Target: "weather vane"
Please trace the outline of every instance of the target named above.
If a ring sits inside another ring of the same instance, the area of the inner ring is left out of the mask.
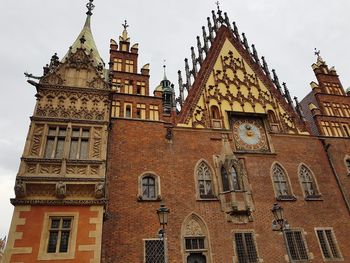
[[[86,4],[86,6],[88,10],[86,13],[87,15],[91,16],[92,14],[92,10],[94,9],[95,5],[93,4],[93,0],[89,0],[89,3]]]
[[[121,25],[124,27],[124,31],[125,29],[126,31],[129,26],[127,23],[127,19],[126,21],[125,19],[124,24]]]
[[[320,50],[317,50],[317,48],[314,49],[314,53],[319,59],[320,57]]]

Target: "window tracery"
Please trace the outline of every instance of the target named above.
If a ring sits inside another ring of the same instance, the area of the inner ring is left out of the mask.
[[[295,198],[292,194],[291,188],[290,186],[288,177],[284,169],[277,163],[273,165],[272,170],[272,175],[275,192],[277,200],[295,200]]]
[[[306,166],[302,164],[299,169],[299,176],[303,191],[306,199],[311,198],[319,198],[320,196],[314,177],[310,169],[306,167]]]
[[[208,198],[212,198],[214,197],[213,180],[211,169],[209,167],[204,161],[201,161],[197,167],[196,171],[198,186],[199,197],[204,199]]]

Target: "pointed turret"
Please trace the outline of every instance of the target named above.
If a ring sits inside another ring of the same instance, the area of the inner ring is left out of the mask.
[[[174,100],[175,99],[174,88],[170,81],[167,79],[166,72],[166,65],[163,65],[164,71],[164,75],[163,79],[160,83],[160,84],[156,89],[156,91],[160,93],[163,99],[163,112],[167,114],[170,114],[172,110],[175,105]]]
[[[86,13],[87,15],[85,23],[80,33],[71,47],[63,59],[62,62],[64,62],[71,53],[75,53],[76,52],[78,48],[84,48],[87,55],[91,55],[93,62],[94,66],[103,66],[103,68],[105,64],[100,55],[96,46],[93,35],[91,29],[91,22],[92,10],[94,9],[94,5],[92,4],[93,0],[90,0],[88,4],[86,5],[88,9]]]

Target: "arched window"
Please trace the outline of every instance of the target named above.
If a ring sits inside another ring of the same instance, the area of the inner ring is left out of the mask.
[[[222,183],[223,191],[228,191],[230,190],[230,186],[229,181],[228,174],[225,168],[223,166],[221,169],[221,175]]]
[[[155,180],[154,178],[150,176],[147,176],[142,179],[142,197],[145,199],[154,199],[156,196],[156,191]]]
[[[301,184],[303,189],[304,195],[307,198],[315,198],[319,197],[319,195],[315,181],[312,173],[309,168],[308,169],[305,165],[301,165],[299,169],[299,176]]]
[[[227,191],[237,191],[242,190],[239,174],[237,173],[237,169],[233,166],[231,166],[228,172],[224,166],[221,168],[221,172],[222,186],[224,192]]]
[[[210,169],[208,165],[203,161],[201,161],[199,165],[197,167],[196,171],[198,186],[199,197],[202,198],[213,198],[214,196],[213,185],[212,178],[212,174]]]
[[[213,119],[218,119],[220,118],[220,114],[219,109],[217,106],[213,105],[210,107],[211,111],[211,115]]]
[[[190,263],[211,263],[210,249],[210,245],[207,227],[204,222],[200,217],[195,214],[190,214],[185,220],[182,225],[181,235],[182,237],[182,243],[184,254],[183,253],[184,258],[183,262]]]
[[[234,166],[232,166],[231,171],[231,176],[233,188],[233,190],[241,190],[241,188],[239,180],[237,173],[237,172]]]
[[[160,190],[159,177],[151,173],[145,173],[139,177],[139,194],[138,198],[140,201],[143,200],[159,200],[161,199],[160,194]]]
[[[273,168],[272,169],[272,175],[274,187],[276,194],[276,198],[279,200],[292,199],[296,199],[292,195],[287,175],[283,168],[278,164],[274,164]]]
[[[127,118],[131,118],[132,117],[131,110],[131,105],[126,105],[125,110],[125,117]]]

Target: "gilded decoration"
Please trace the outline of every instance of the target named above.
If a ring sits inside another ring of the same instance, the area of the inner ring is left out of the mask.
[[[233,130],[233,134],[235,145],[237,151],[252,151],[267,152],[269,151],[269,147],[263,122],[260,118],[238,118],[234,117],[232,126]]]

